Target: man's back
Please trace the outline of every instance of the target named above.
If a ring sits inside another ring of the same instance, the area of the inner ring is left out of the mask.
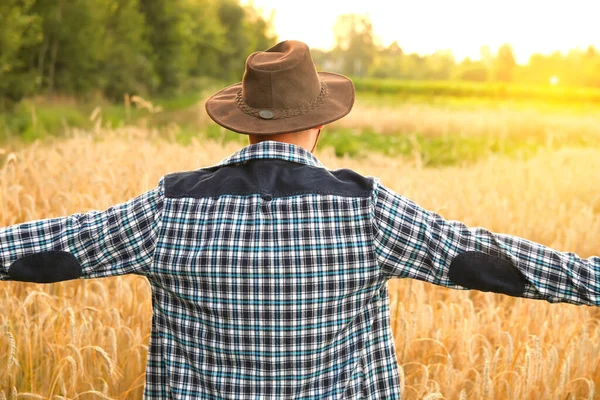
[[[154,316],[147,377],[146,396],[153,398],[184,397],[192,393],[201,398],[387,398],[399,398],[398,373],[390,326],[386,278],[377,264],[373,233],[374,181],[349,170],[328,171],[307,151],[297,146],[282,143],[264,142],[243,149],[216,167],[167,175],[164,179],[164,202],[153,265],[148,274],[153,290]]]

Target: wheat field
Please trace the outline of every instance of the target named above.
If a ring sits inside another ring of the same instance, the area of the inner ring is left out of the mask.
[[[471,291],[454,291],[410,280],[392,280],[389,285],[393,332],[401,373],[401,386],[406,399],[600,399],[600,318],[599,309],[533,301]],[[150,285],[141,277],[130,276],[47,285],[0,282],[0,399],[109,399],[141,398],[151,318]],[[367,175],[378,175],[384,184],[446,217],[499,232],[514,234],[586,257],[600,253],[600,149],[544,151],[531,160],[492,158],[472,166],[422,169],[418,161],[392,160],[375,155],[359,160],[334,158],[332,150],[324,149],[316,154],[330,169],[348,167]],[[6,150],[0,171],[0,226],[103,208],[129,199],[155,186],[161,176],[173,171],[194,169],[211,165],[237,149],[237,145],[194,141],[187,147],[164,141],[148,130],[125,128],[113,131],[99,129],[92,133],[75,132],[68,140],[39,142],[13,152]]]

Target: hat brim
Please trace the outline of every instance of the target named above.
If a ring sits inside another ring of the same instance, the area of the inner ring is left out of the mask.
[[[238,83],[228,87],[216,93],[206,101],[205,108],[210,118],[218,124],[228,129],[242,134],[269,135],[301,131],[333,122],[347,115],[353,107],[355,96],[355,89],[351,80],[343,75],[327,72],[318,72],[321,81],[327,84],[327,96],[323,104],[300,115],[292,117],[277,119],[264,119],[247,114],[241,110],[236,101],[236,96],[242,85]]]

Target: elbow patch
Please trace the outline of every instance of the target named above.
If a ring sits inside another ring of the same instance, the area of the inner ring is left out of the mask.
[[[11,279],[15,281],[42,283],[51,283],[81,278],[82,273],[82,269],[81,265],[78,261],[71,253],[63,251],[47,251],[25,256],[15,261],[9,268],[7,272]]]
[[[492,292],[504,294],[512,296],[522,296],[525,289],[526,279],[516,267],[508,260],[474,251],[462,253],[452,260],[449,270],[449,277],[451,281],[468,289],[474,289],[487,292]]]

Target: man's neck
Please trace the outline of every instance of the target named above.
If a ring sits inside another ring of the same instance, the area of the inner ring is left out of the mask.
[[[274,141],[291,144],[301,147],[310,152],[313,152],[316,145],[316,141],[312,134],[308,131],[304,131],[302,132],[286,133],[274,135],[249,135],[249,143],[254,144],[269,140]]]

